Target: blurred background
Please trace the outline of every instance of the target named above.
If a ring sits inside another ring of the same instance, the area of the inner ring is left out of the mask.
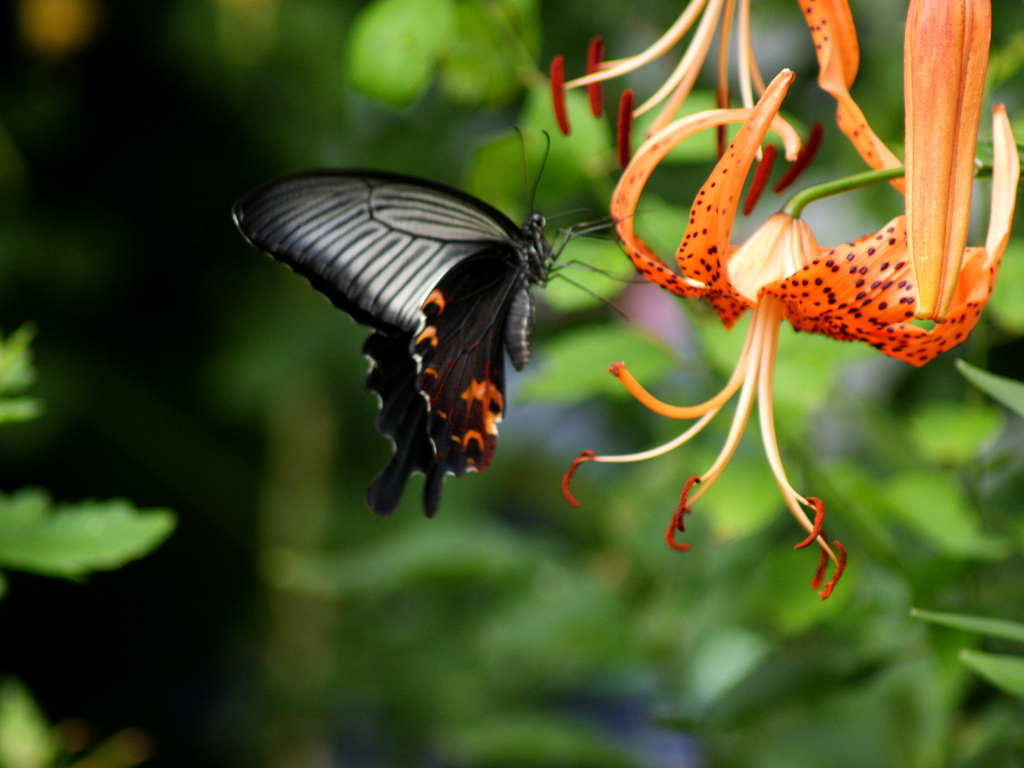
[[[638,451],[669,439],[677,429],[622,395],[605,369],[618,359],[668,402],[697,403],[721,388],[737,358],[744,328],[725,333],[705,305],[686,305],[652,286],[621,286],[629,266],[614,242],[576,238],[561,257],[611,271],[612,277],[574,268],[569,276],[615,301],[632,321],[563,280],[543,290],[534,363],[510,379],[497,456],[488,472],[448,482],[437,518],[423,518],[415,477],[398,512],[381,520],[363,506],[364,487],[389,457],[389,443],[373,430],[376,399],[362,389],[365,332],[286,269],[247,246],[230,221],[232,202],[259,183],[313,166],[382,168],[431,178],[473,192],[522,221],[552,133],[535,203],[557,226],[604,216],[615,179],[612,120],[588,117],[582,92],[570,92],[571,137],[556,134],[543,72],[560,52],[571,76],[584,72],[587,40],[602,34],[610,59],[641,51],[677,18],[679,3],[549,2],[534,0],[17,0],[4,4],[0,56],[0,331],[5,335],[30,322],[41,417],[0,431],[0,488],[46,487],[57,501],[120,498],[177,513],[177,530],[149,557],[86,579],[52,579],[10,570],[0,612],[0,672],[14,676],[29,721],[61,743],[56,758],[33,762],[6,749],[3,765],[347,767],[406,766],[1020,766],[1024,745],[1022,698],[971,673],[960,652],[1020,655],[1021,645],[911,618],[910,607],[1024,622],[1024,432],[1020,418],[971,387],[955,368],[956,357],[1010,379],[1024,379],[1024,244],[1011,241],[994,298],[969,342],[918,371],[859,346],[782,331],[774,408],[784,460],[795,488],[825,501],[829,532],[851,555],[847,573],[828,602],[808,587],[818,555],[792,548],[802,538],[778,496],[753,422],[732,464],[687,520],[688,553],[671,552],[662,537],[684,479],[709,467],[729,428],[725,413],[689,447],[631,467],[582,466],[573,484],[579,510],[563,502],[559,480],[579,450]],[[754,44],[766,79],[785,65],[798,73],[784,108],[803,132],[821,120],[826,141],[802,185],[863,169],[832,121],[834,102],[816,88],[813,47],[796,3],[766,0],[753,8]],[[897,149],[902,141],[902,3],[851,0],[861,44],[861,70],[853,92],[879,135]],[[692,197],[714,162],[711,135],[688,142],[653,179],[642,226],[666,259],[675,250]],[[902,200],[886,186],[811,205],[805,215],[822,245],[848,241],[902,213]],[[1023,136],[1024,6],[995,0],[989,101],[1003,101]],[[606,89],[611,113],[623,86],[650,95],[679,60],[675,54]],[[785,201],[768,194],[733,239],[747,234]],[[713,67],[707,67],[687,110],[713,105]],[[972,244],[983,240],[988,184],[978,183]],[[0,716],[0,741],[20,738]]]

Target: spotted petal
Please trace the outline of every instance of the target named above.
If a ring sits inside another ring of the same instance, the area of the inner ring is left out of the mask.
[[[697,195],[691,208],[689,222],[676,255],[678,265],[683,275],[704,285],[704,295],[726,327],[731,327],[752,302],[740,294],[732,284],[725,264],[728,253],[732,225],[747,173],[794,77],[792,72],[784,69],[771,83]]]
[[[818,85],[837,100],[836,123],[869,166],[875,169],[897,168],[901,163],[878,138],[868,125],[862,112],[849,93],[859,67],[859,49],[851,15],[846,0],[801,0],[800,4],[812,36],[819,65]],[[903,192],[903,179],[891,181],[893,186]]]
[[[753,121],[755,113],[760,115],[761,127],[755,142],[751,134],[742,130],[736,141],[744,140],[741,148],[733,144],[727,157],[749,154],[745,159],[746,165],[734,171],[740,187],[759,143],[768,127],[775,131],[783,140],[787,158],[794,160],[800,150],[800,138],[788,123],[776,114],[783,95],[794,75],[785,69],[772,83],[755,109],[723,109],[701,112],[674,122],[654,135],[639,148],[624,171],[612,195],[610,211],[628,256],[643,277],[682,297],[698,297],[708,294],[709,285],[685,272],[683,277],[671,270],[633,230],[633,218],[640,195],[653,170],[669,151],[690,136],[704,129],[733,122]],[[725,230],[725,244],[728,245],[728,231],[736,207],[734,202],[727,207],[729,223]],[[721,161],[711,177],[723,174]],[[738,189],[734,196],[738,199]]]
[[[1020,164],[1004,107],[997,105],[993,110],[994,164],[992,214],[985,248],[967,248],[950,309],[945,322],[926,330],[911,323],[915,306],[904,215],[896,218],[874,235],[829,251],[788,277],[766,286],[762,292],[778,297],[786,304],[789,322],[797,330],[823,334],[842,340],[861,340],[898,359],[919,366],[964,341],[975,325],[992,291],[1012,221]]]

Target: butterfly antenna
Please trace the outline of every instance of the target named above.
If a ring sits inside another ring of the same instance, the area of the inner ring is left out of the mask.
[[[551,145],[551,138],[547,131],[545,130],[542,132],[546,140],[546,146],[541,165],[530,196],[530,210],[533,211],[535,198],[541,177],[545,168]]]
[[[557,242],[552,249],[552,260],[557,262],[557,260],[569,242],[573,237],[584,236],[592,232],[607,228],[613,223],[610,218],[604,218],[595,221],[585,222],[565,228],[559,230],[558,235],[563,238],[561,242]]]
[[[638,284],[635,275],[627,277],[618,275],[604,269],[576,260],[572,260],[552,267],[552,272],[556,274],[561,269],[569,268],[602,275],[608,279],[626,284]]]
[[[552,216],[546,216],[546,221],[550,223],[555,220],[563,217],[585,213],[596,216],[596,212],[590,208],[579,208],[551,215]]]
[[[583,291],[592,297],[607,305],[621,316],[625,320],[631,322],[630,318],[623,310],[610,300],[595,293],[583,285],[559,272],[552,275],[552,277],[559,277],[567,282]]]
[[[524,195],[528,196],[529,204],[529,210],[533,210],[532,206],[533,200],[530,191],[527,168],[527,162],[525,144],[525,139],[522,130],[517,126],[513,126],[520,140],[522,161],[524,188]]]

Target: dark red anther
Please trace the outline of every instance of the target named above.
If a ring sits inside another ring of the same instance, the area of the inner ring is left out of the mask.
[[[563,477],[561,486],[564,498],[574,508],[579,507],[579,503],[575,499],[570,492],[569,485],[574,474],[578,466],[584,462],[594,460],[595,456],[593,450],[584,450],[574,459],[570,467]]]
[[[755,168],[753,178],[742,209],[742,214],[747,217],[756,205],[760,195],[765,186],[771,171],[776,155],[776,147],[771,143],[762,148],[762,156]]]
[[[566,108],[564,68],[564,61],[562,55],[554,56],[550,66],[549,75],[554,115],[559,129],[563,135],[569,135],[570,129]]]
[[[614,362],[609,365],[608,370],[613,376],[619,377],[625,365],[621,362]]]
[[[832,577],[824,586],[819,595],[822,600],[828,598],[845,569],[847,557],[846,552],[842,545],[837,541],[833,541],[833,545],[838,551],[838,562],[836,570]]]
[[[720,159],[724,154],[726,146],[727,130],[726,124],[722,123],[717,128],[717,157]],[[729,97],[727,86],[721,85],[716,89],[716,106],[720,109],[728,109]]]
[[[795,549],[801,549],[808,546],[812,543],[821,535],[823,520],[823,503],[818,499],[814,497],[807,497],[807,502],[815,508],[815,519],[812,530],[806,539],[794,546]]]
[[[599,36],[594,36],[588,45],[586,75],[591,75],[598,71],[604,55],[604,46],[603,39]],[[587,92],[591,110],[594,117],[600,117],[602,110],[602,83],[599,81],[587,84]]]
[[[812,129],[798,156],[773,188],[774,193],[779,193],[795,181],[813,159],[820,145],[823,131],[820,123],[816,123]]]
[[[617,137],[617,144],[619,164],[623,168],[627,168],[631,155],[631,137],[632,115],[634,100],[634,95],[631,89],[626,89],[620,98]]]
[[[685,531],[684,524],[684,515],[690,512],[690,510],[686,503],[688,494],[693,485],[702,482],[698,476],[691,476],[685,483],[682,489],[679,503],[671,519],[665,534],[666,543],[671,548],[677,551],[685,551],[690,548],[690,544],[675,542],[675,531]]]
[[[823,546],[819,552],[819,563],[815,575],[812,580],[811,585],[812,589],[816,589],[821,585],[829,560],[829,554]]]

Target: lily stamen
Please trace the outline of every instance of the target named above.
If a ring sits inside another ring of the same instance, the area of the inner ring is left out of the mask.
[[[658,132],[670,122],[692,89],[715,37],[716,26],[719,32],[717,75],[719,93],[724,94],[727,103],[729,41],[734,15],[739,17],[738,59],[741,99],[746,108],[753,108],[752,82],[760,95],[766,88],[756,67],[750,35],[749,0],[741,0],[736,14],[736,0],[693,0],[669,29],[652,45],[637,55],[616,60],[602,61],[603,43],[597,51],[593,39],[588,49],[586,75],[564,82],[564,88],[587,87],[594,116],[600,113],[598,86],[603,82],[638,69],[669,52],[700,19],[689,43],[674,70],[653,95],[630,111],[634,119],[663,103],[662,108],[648,132],[648,136]]]
[[[793,183],[803,172],[811,162],[816,154],[821,142],[823,131],[821,123],[815,123],[810,132],[807,139],[795,161],[794,160],[773,188],[773,192],[777,194],[781,192]]]
[[[806,501],[815,508],[815,518],[812,530],[807,538],[794,546],[794,549],[801,549],[807,547],[822,535],[822,529],[824,513],[824,506],[820,499],[813,497],[807,497]]]
[[[620,99],[617,128],[617,139],[616,143],[620,167],[625,168],[629,163],[631,152],[632,115],[634,98],[632,89],[626,89],[622,94]]]
[[[599,70],[602,64],[604,49],[603,39],[599,36],[594,36],[588,45],[587,62],[587,73],[592,74]],[[602,84],[600,80],[587,85],[588,100],[594,117],[600,117],[602,109]]]
[[[677,551],[687,551],[691,545],[687,543],[676,542],[675,537],[675,531],[685,532],[684,521],[684,515],[691,512],[687,503],[687,496],[692,486],[702,481],[699,477],[692,476],[683,484],[678,505],[665,532],[665,539],[668,546]]]
[[[762,148],[760,157],[754,171],[754,175],[743,206],[742,212],[744,216],[748,216],[753,210],[757,203],[770,175],[776,155],[776,149],[774,144],[768,144]]]
[[[563,135],[569,135],[570,131],[566,107],[564,73],[564,58],[560,55],[554,57],[551,63],[549,73],[553,110],[558,127]]]

